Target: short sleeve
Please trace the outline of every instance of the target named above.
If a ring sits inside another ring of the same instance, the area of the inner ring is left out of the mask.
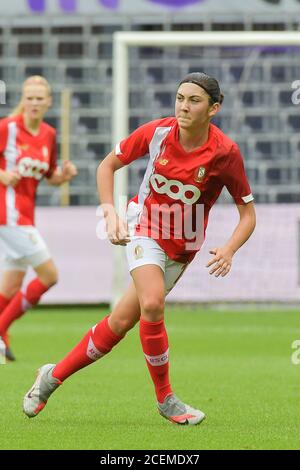
[[[51,150],[49,166],[49,170],[48,171],[45,175],[46,178],[50,178],[56,169],[57,167],[57,146],[56,137],[56,133],[54,130],[53,136]]]
[[[153,136],[156,127],[154,122],[150,122],[141,126],[138,128],[126,138],[116,145],[115,152],[119,159],[126,165],[132,162],[149,154],[149,145]]]
[[[246,174],[244,166],[243,158],[237,145],[238,144],[234,144],[231,149],[223,169],[220,175],[221,179],[236,203],[239,205],[246,204],[254,200],[248,180]]]

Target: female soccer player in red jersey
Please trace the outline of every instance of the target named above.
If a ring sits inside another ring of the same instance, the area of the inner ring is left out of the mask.
[[[238,210],[240,219],[231,237],[224,245],[211,250],[212,257],[207,266],[216,277],[224,277],[230,271],[234,254],[249,238],[255,227],[255,214],[252,194],[246,177],[242,158],[237,145],[210,121],[220,108],[223,97],[217,81],[203,73],[196,72],[186,76],[179,85],[176,96],[175,117],[160,119],[143,125],[120,143],[101,163],[98,170],[98,187],[106,221],[108,236],[113,244],[126,246],[127,257],[132,278],[132,283],[113,311],[91,329],[77,346],[60,363],[44,365],[39,371],[38,377],[31,390],[25,395],[23,408],[28,417],[34,417],[42,410],[51,394],[67,377],[108,353],[138,321],[139,322],[140,338],[147,365],[154,385],[159,413],[172,422],[180,424],[198,424],[205,416],[203,412],[184,403],[174,395],[169,378],[169,345],[164,323],[165,296],[174,286],[192,260],[202,243],[210,209],[217,199],[224,185],[230,191]],[[144,155],[148,155],[148,166],[137,196],[129,202],[127,213],[127,223],[119,218],[114,208],[113,191],[114,172]]]
[[[6,345],[6,357],[11,360],[15,359],[8,345],[7,331],[12,322],[23,315],[26,310],[37,303],[42,295],[57,282],[57,270],[46,245],[38,230],[34,227],[34,215],[36,191],[40,181],[45,177],[50,185],[59,185],[71,180],[77,173],[76,167],[69,161],[65,163],[62,168],[57,167],[56,158],[56,131],[43,121],[44,116],[51,104],[51,89],[45,78],[38,76],[31,76],[24,81],[21,101],[11,116],[0,121],[0,248],[5,257],[2,267],[3,273],[0,285],[0,334]],[[21,288],[28,266],[32,266],[38,276],[33,280],[21,291]]]

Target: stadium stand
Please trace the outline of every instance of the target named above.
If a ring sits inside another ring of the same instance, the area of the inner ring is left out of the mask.
[[[254,48],[210,47],[132,48],[130,74],[131,81],[130,101],[130,130],[148,120],[173,114],[173,96],[179,79],[188,72],[195,70],[203,70],[219,79],[226,94],[222,112],[215,119],[215,123],[238,142],[245,158],[245,164],[257,203],[300,202],[299,180],[300,142],[300,120],[299,107],[292,103],[292,81],[300,77],[299,48],[268,48],[263,46]],[[207,18],[205,22],[185,19],[184,24],[171,19],[118,17],[116,24],[110,24],[104,19],[94,18],[79,26],[73,18],[69,25],[57,26],[57,22],[35,25],[20,21],[7,22],[0,27],[0,77],[7,85],[6,104],[1,106],[1,116],[8,114],[19,98],[20,83],[29,75],[42,74],[52,83],[54,92],[54,105],[49,113],[48,122],[60,129],[60,93],[63,88],[70,87],[72,91],[71,136],[71,156],[79,168],[79,175],[70,188],[72,205],[86,205],[97,204],[95,174],[98,163],[111,149],[111,112],[112,38],[113,32],[122,30],[157,31],[291,30],[299,27],[291,18],[269,21],[258,20],[252,17],[220,19],[215,14],[213,19]],[[59,194],[43,184],[39,190],[38,203],[44,205],[59,205]],[[129,181],[130,195],[136,192],[146,161],[140,161],[130,170]],[[225,202],[229,197],[224,193],[220,201]]]

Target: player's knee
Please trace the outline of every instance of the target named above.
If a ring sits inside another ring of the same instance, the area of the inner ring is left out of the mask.
[[[56,272],[54,273],[52,273],[49,277],[47,286],[50,288],[51,287],[58,283],[58,273]]]
[[[116,317],[112,317],[111,320],[111,326],[114,332],[118,335],[123,335],[127,333],[128,331],[134,327],[137,321],[137,320],[130,318],[126,318],[124,317],[120,318]]]
[[[10,298],[14,297],[17,293],[18,292],[21,290],[22,285],[21,284],[17,284],[13,286],[12,285],[11,293],[10,291],[10,296],[9,296]]]
[[[142,307],[143,316],[147,317],[150,321],[157,321],[161,319],[163,317],[164,313],[164,298],[162,297],[154,296],[144,298],[141,303]]]
[[[53,268],[49,269],[39,276],[40,280],[43,284],[49,288],[55,285],[58,281],[58,272],[56,268],[55,267],[51,267]]]
[[[5,298],[10,299],[12,299],[21,289],[22,284],[18,283],[14,283],[7,287],[6,286],[5,292],[2,292]]]

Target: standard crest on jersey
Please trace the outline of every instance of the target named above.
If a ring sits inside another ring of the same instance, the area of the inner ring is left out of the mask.
[[[206,171],[205,167],[202,166],[201,165],[197,171],[195,178],[196,183],[197,182],[201,182],[203,179],[206,173]]]
[[[33,244],[37,244],[38,242],[38,240],[35,234],[29,234],[29,238],[32,242]]]
[[[143,248],[139,245],[137,245],[134,250],[134,255],[136,260],[144,258],[143,257],[143,253],[144,255]]]

